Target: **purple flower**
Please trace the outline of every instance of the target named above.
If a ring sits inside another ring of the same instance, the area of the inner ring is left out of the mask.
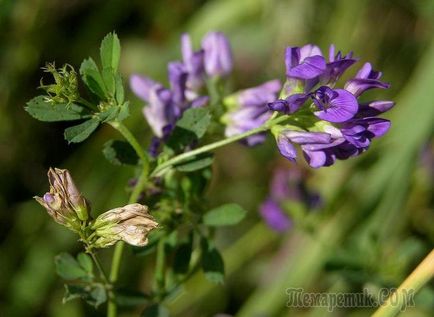
[[[268,226],[274,230],[279,232],[283,232],[287,230],[291,226],[291,222],[289,218],[276,202],[271,199],[267,199],[260,207],[260,211],[261,215],[266,222]]]
[[[288,47],[285,52],[285,57],[286,73],[287,77],[305,80],[314,78],[322,74],[326,69],[326,62],[322,54],[320,49],[316,46],[308,44],[302,47]]]
[[[383,74],[380,72],[374,71],[370,63],[365,63],[364,65],[353,79],[349,80],[345,85],[345,89],[350,92],[357,97],[361,95],[364,92],[369,89],[378,88],[386,89],[390,87],[389,83],[384,83],[379,80]]]
[[[190,36],[187,34],[183,34],[181,37],[181,49],[183,61],[186,70],[188,75],[186,84],[188,89],[192,91],[197,91],[203,86],[204,82],[204,52],[202,49],[198,51],[193,51],[193,49]]]
[[[202,47],[204,51],[204,60],[205,70],[208,76],[226,76],[232,71],[232,67],[233,61],[231,48],[228,40],[224,34],[220,32],[211,32],[206,35],[202,41]]]
[[[269,193],[267,198],[260,207],[260,214],[270,228],[276,231],[281,232],[285,231],[291,227],[291,221],[287,214],[282,208],[282,204],[284,204],[290,208],[292,201],[298,204],[300,203],[306,207],[306,209],[316,209],[321,207],[321,198],[318,193],[313,191],[307,187],[306,180],[306,176],[300,168],[295,167],[288,170],[287,168],[278,168],[274,171],[270,185]]]
[[[229,137],[242,133],[260,126],[270,118],[271,113],[266,105],[277,98],[277,94],[281,88],[281,84],[279,80],[272,80],[258,86],[241,91],[235,94],[235,99],[233,107],[224,117],[223,120],[226,124],[225,135]],[[265,140],[265,134],[258,134],[249,137],[243,141],[251,146],[261,143]]]
[[[280,153],[290,161],[294,161],[296,157],[296,143],[300,146],[306,159],[310,166],[315,168],[332,165],[337,159],[342,160],[361,154],[369,148],[372,139],[383,136],[390,127],[390,121],[376,117],[391,109],[395,104],[391,101],[375,101],[360,103],[357,98],[368,89],[379,88],[388,88],[389,84],[380,81],[381,73],[373,70],[371,64],[367,63],[358,71],[355,77],[347,81],[344,89],[334,88],[337,79],[356,61],[349,52],[345,57],[339,51],[336,55],[334,46],[330,46],[329,61],[325,67],[313,67],[314,63],[308,58],[314,56],[321,56],[319,49],[314,46],[310,45],[299,48],[288,48],[286,52],[285,61],[287,68],[287,76],[294,77],[288,79],[284,89],[287,96],[282,99],[276,100],[268,104],[269,109],[288,115],[301,112],[303,120],[298,120],[298,129],[290,126],[275,129],[276,139]],[[312,103],[307,106],[308,100]],[[299,131],[301,127],[305,131]],[[297,71],[298,77],[294,76]]]
[[[357,113],[358,107],[358,103],[355,97],[349,92],[343,89],[332,89],[326,86],[322,86],[316,91],[311,96],[313,100],[319,111],[313,112],[316,116],[323,120],[331,122],[344,122],[353,117]]]

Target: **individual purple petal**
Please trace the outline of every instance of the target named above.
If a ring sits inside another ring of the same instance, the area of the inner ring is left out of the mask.
[[[310,44],[306,44],[308,45],[305,45],[300,48],[300,60],[302,61],[307,58],[313,56],[323,56],[323,55],[320,48],[318,46]]]
[[[325,166],[327,161],[327,157],[324,151],[313,151],[303,150],[303,153],[306,160],[309,165],[313,168],[319,168]]]
[[[200,96],[196,98],[191,102],[191,107],[193,108],[197,108],[205,106],[209,101],[209,97],[207,96]]]
[[[153,86],[155,86],[157,83],[145,76],[140,75],[136,74],[134,74],[130,76],[130,87],[135,95],[144,101],[149,102],[149,93]]]
[[[326,133],[316,132],[311,132],[297,131],[285,130],[281,132],[281,133],[292,142],[299,144],[307,144],[312,143],[327,144],[331,142],[331,138],[330,134]]]
[[[358,111],[357,117],[371,117],[376,116],[382,113],[386,112],[392,108],[395,104],[393,101],[373,101],[366,104],[359,104],[359,113]]]
[[[389,120],[377,118],[374,118],[369,120],[369,124],[367,130],[368,131],[372,133],[375,137],[380,137],[384,135],[390,129],[391,123]]]
[[[169,80],[173,97],[173,101],[177,104],[182,105],[185,100],[185,91],[186,87],[187,73],[183,64],[179,62],[171,62],[168,66]]]
[[[289,96],[284,100],[280,99],[268,104],[268,108],[273,111],[276,111],[281,112],[285,114],[291,114],[297,111],[306,101],[309,97],[309,95],[307,94],[294,94]]]
[[[281,84],[279,80],[271,80],[261,85],[241,91],[238,95],[238,102],[241,106],[246,107],[259,107],[263,106],[269,102],[274,101],[278,92],[279,92],[281,88]]]
[[[181,48],[183,59],[183,63],[185,67],[188,74],[187,83],[188,88],[196,91],[202,87],[204,82],[203,78],[204,74],[204,54],[203,50],[201,50],[194,52],[192,46],[191,40],[189,35],[184,33],[181,37]]]
[[[352,118],[357,113],[358,107],[358,103],[355,97],[349,92],[345,90],[341,89],[336,89],[332,90],[337,94],[333,96],[328,92],[327,87],[322,86],[313,94],[314,101],[316,100],[318,106],[318,101],[321,105],[320,110],[313,113],[320,119],[335,123],[344,122]]]
[[[172,94],[170,90],[166,89],[161,86],[155,86],[151,90],[149,94],[149,105],[143,108],[143,112],[146,118],[154,133],[158,137],[163,137],[163,128],[168,125],[174,123],[174,122],[179,114],[178,110],[175,106],[172,101]]]
[[[344,88],[355,96],[357,97],[367,90],[375,88],[386,89],[390,88],[390,84],[381,82],[375,79],[361,79],[355,78],[347,81]]]
[[[362,79],[371,79],[378,80],[381,78],[382,74],[381,72],[374,71],[371,64],[366,62],[358,72],[355,77],[355,78]]]
[[[290,177],[294,174],[293,171],[298,171],[298,169],[290,170],[286,168],[279,168],[274,171],[270,186],[270,195],[273,200],[280,201],[289,198],[292,192],[289,187],[289,183]]]
[[[268,199],[260,206],[260,213],[263,218],[270,228],[276,231],[281,232],[288,230],[291,225],[291,222],[289,218],[280,207],[277,203],[270,199]]]
[[[311,56],[306,58],[298,65],[293,67],[288,71],[286,75],[291,78],[306,79],[311,79],[320,75],[325,71],[326,67],[326,63],[324,57],[316,55],[317,56]]]
[[[210,76],[226,76],[232,71],[232,67],[233,61],[231,48],[228,40],[224,34],[219,32],[209,32],[204,38],[202,42],[202,47],[204,51],[204,61],[205,69],[206,73]]]
[[[277,138],[277,143],[278,149],[282,156],[283,156],[289,160],[294,162],[296,159],[297,154],[296,150],[294,146],[286,136],[282,134],[279,134]]]

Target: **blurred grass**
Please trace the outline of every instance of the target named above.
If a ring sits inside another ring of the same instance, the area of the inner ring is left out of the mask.
[[[266,194],[270,172],[276,163],[283,164],[277,157],[273,140],[258,148],[248,151],[240,145],[232,145],[219,151],[215,171],[215,179],[206,197],[212,205],[234,200],[251,210],[251,216],[243,225],[218,235],[227,265],[228,279],[224,286],[214,287],[198,275],[187,284],[185,292],[172,300],[170,306],[176,316],[209,316],[221,312],[242,316],[283,316],[324,315],[322,310],[296,311],[285,308],[287,287],[303,287],[308,290],[360,291],[365,285],[372,288],[396,286],[434,244],[433,185],[433,150],[434,91],[432,87],[434,68],[434,0],[393,1],[298,0],[182,1],[50,1],[2,0],[0,4],[0,205],[0,316],[103,316],[103,308],[96,312],[77,301],[61,305],[62,287],[53,270],[53,256],[62,250],[79,251],[74,236],[50,221],[42,209],[30,200],[33,195],[42,193],[47,188],[45,173],[48,166],[66,167],[70,169],[97,213],[126,202],[125,184],[134,171],[130,168],[110,166],[101,155],[102,144],[110,137],[121,138],[105,127],[83,145],[67,146],[62,137],[63,124],[44,124],[33,120],[23,110],[24,103],[34,95],[42,73],[39,69],[47,61],[68,62],[76,66],[88,55],[96,56],[100,39],[111,30],[116,30],[121,38],[123,49],[121,68],[125,76],[135,72],[142,72],[164,82],[167,61],[179,57],[179,34],[190,31],[197,46],[202,35],[211,30],[224,30],[233,43],[236,62],[233,87],[245,88],[267,79],[283,77],[283,48],[287,45],[318,43],[325,50],[331,42],[346,52],[352,50],[365,61],[371,61],[393,85],[391,89],[374,96],[397,100],[397,105],[390,115],[393,122],[392,131],[363,156],[316,172],[311,181],[325,197],[327,206],[313,233],[296,228],[284,236],[277,236],[262,225],[256,213],[258,204]],[[122,268],[122,283],[146,289],[148,277],[152,274],[147,258],[134,259],[128,252]],[[417,297],[417,307],[406,312],[403,316],[429,316],[434,309],[433,284]],[[126,121],[144,144],[149,141],[149,130],[142,119],[139,101],[133,97],[133,116]],[[340,270],[331,270],[330,261],[351,257],[361,267],[354,271],[347,262]],[[368,316],[369,309],[351,311],[354,316]],[[102,253],[105,265],[109,264],[110,250]],[[332,316],[349,316],[350,312],[335,311]],[[133,312],[125,312],[125,316],[138,315]]]

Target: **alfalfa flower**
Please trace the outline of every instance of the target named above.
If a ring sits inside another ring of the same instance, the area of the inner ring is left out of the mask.
[[[76,231],[79,226],[81,221],[86,221],[89,217],[89,207],[87,201],[81,194],[75,184],[68,170],[55,168],[50,168],[48,172],[48,177],[50,185],[50,190],[41,197],[33,197],[44,207],[45,207],[48,213],[55,221]]]
[[[148,211],[148,207],[140,204],[135,203],[110,210],[97,217],[97,218],[92,226],[97,238],[93,246],[101,248],[110,246],[121,240],[135,246],[145,246],[148,242],[148,235],[150,231],[156,228],[158,224]]]
[[[228,39],[223,33],[219,32],[210,32],[202,39],[202,47],[204,51],[204,62],[205,70],[208,76],[225,76],[229,74],[232,70],[233,64],[233,60],[231,47]]]

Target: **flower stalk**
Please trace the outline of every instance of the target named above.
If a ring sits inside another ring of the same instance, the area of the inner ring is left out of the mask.
[[[390,317],[397,316],[404,308],[410,296],[414,296],[417,291],[418,291],[434,277],[434,248],[416,268],[404,281],[399,287],[394,294],[391,295],[371,317]]]

